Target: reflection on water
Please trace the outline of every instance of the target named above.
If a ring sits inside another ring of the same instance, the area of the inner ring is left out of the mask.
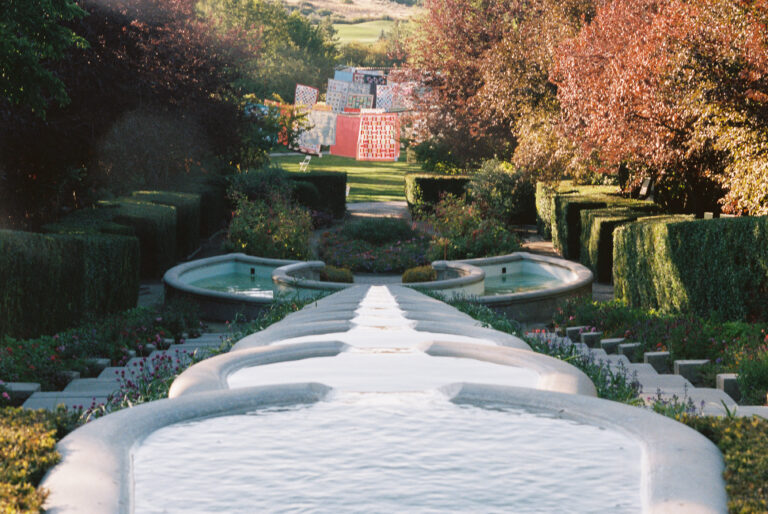
[[[452,403],[436,393],[338,393],[333,399],[310,406],[266,410],[250,415],[226,416],[170,426],[156,431],[134,453],[136,512],[448,512],[640,512],[640,446],[620,433],[511,409],[488,409]]]

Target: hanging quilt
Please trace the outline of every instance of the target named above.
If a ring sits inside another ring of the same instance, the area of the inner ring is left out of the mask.
[[[331,106],[334,112],[342,112],[347,103],[347,97],[351,83],[340,81],[333,79],[329,79],[326,95],[326,103]]]
[[[402,83],[396,83],[392,85],[392,105],[389,111],[408,111],[414,109],[414,98],[416,86],[417,86],[415,82],[404,82]]]
[[[399,134],[400,130],[399,123],[399,116],[395,114],[362,114],[361,118],[356,155],[356,160],[367,161],[396,161],[399,157],[400,151]]]
[[[350,83],[348,87],[348,94],[371,94],[371,85],[362,83]]]
[[[312,106],[317,102],[319,94],[319,90],[313,87],[300,84],[296,84],[295,99],[294,105],[299,105]]]
[[[362,76],[362,83],[374,85],[387,85],[387,80],[386,76],[377,74],[364,73]]]
[[[336,120],[336,144],[330,147],[330,154],[338,156],[356,158],[360,123],[361,119],[359,115],[347,114],[338,114]]]
[[[374,99],[373,95],[367,94],[348,94],[347,99],[346,108],[359,109],[368,108],[372,108]]]
[[[375,104],[376,108],[382,109],[386,111],[392,110],[393,102],[394,85],[376,85],[376,99]]]
[[[353,82],[353,76],[355,71],[354,68],[347,68],[340,70],[335,70],[334,76],[334,80],[346,82],[350,83]]]

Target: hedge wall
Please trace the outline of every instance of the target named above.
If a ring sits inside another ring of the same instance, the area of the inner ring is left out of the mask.
[[[230,207],[226,193],[227,185],[225,179],[218,175],[210,175],[206,176],[200,176],[184,177],[184,180],[174,184],[169,190],[201,195],[200,237],[207,237],[224,228],[230,211]]]
[[[345,215],[346,209],[346,196],[347,172],[310,172],[308,173],[289,173],[288,175],[291,180],[299,182],[307,182],[315,186],[319,194],[319,204],[306,206],[318,211],[330,212],[334,218],[341,218]]]
[[[101,315],[131,308],[136,305],[139,287],[139,243],[135,237],[87,234],[75,235],[43,234],[0,230],[0,334],[18,337],[33,337],[67,327],[89,315]]]
[[[459,196],[465,195],[465,187],[472,178],[467,175],[452,175],[413,173],[405,175],[405,194],[409,209],[413,213],[418,214],[432,211],[443,195],[448,194]]]
[[[177,219],[176,232],[177,251],[176,256],[176,261],[182,261],[199,247],[200,224],[201,214],[201,198],[199,194],[162,191],[137,191],[132,193],[133,198],[158,204],[172,206],[176,208]]]
[[[614,289],[616,298],[625,300],[632,306],[665,310],[692,311],[702,316],[716,314],[728,320],[759,318],[768,319],[768,217],[752,217],[694,220],[689,217],[667,216],[663,217],[650,217],[618,228],[614,235]]]
[[[177,246],[176,242],[177,224],[176,207],[137,200],[130,198],[122,198],[112,202],[100,202],[103,209],[109,209],[113,211],[113,220],[118,223],[132,227],[140,243],[140,273],[143,278],[160,278],[171,267],[176,263]]]
[[[597,282],[611,282],[613,266],[613,233],[617,227],[642,217],[653,215],[651,213],[625,208],[613,208],[589,209],[580,211],[581,226],[580,249],[580,262],[594,271]]]
[[[563,181],[553,186],[541,182],[537,183],[536,194],[537,224],[540,233],[545,237],[551,237],[554,248],[565,258],[573,260],[580,260],[582,234],[581,211],[611,207],[616,208],[630,208],[641,211],[657,213],[657,206],[651,202],[631,199],[619,196],[617,186],[584,186],[574,185],[569,181]]]

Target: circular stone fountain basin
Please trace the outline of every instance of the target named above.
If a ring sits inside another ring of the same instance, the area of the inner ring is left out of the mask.
[[[525,323],[536,323],[549,322],[559,305],[567,298],[591,295],[593,278],[593,273],[587,268],[577,263],[563,259],[524,252],[517,252],[507,255],[457,261],[440,261],[433,263],[433,267],[455,269],[458,264],[481,271],[484,278],[482,290],[477,293],[476,286],[451,289],[448,293],[451,298],[460,295],[469,297],[471,301],[485,305],[505,314],[511,319]],[[422,290],[447,290],[442,281],[436,281],[419,284],[407,285]],[[470,272],[463,271],[459,278],[453,278],[453,282],[467,278]]]
[[[454,404],[438,392],[381,394],[340,393],[312,405],[266,409],[240,416],[226,416],[172,425],[152,433],[133,453],[136,512],[402,512],[562,512],[566,504],[569,512],[641,512],[640,442],[620,432],[515,409]]]
[[[163,278],[166,301],[176,298],[187,298],[199,305],[202,318],[217,321],[233,320],[238,313],[253,317],[273,303],[274,289],[272,274],[276,268],[300,262],[293,260],[270,259],[250,256],[240,253],[235,253],[192,261],[175,266],[166,272]]]

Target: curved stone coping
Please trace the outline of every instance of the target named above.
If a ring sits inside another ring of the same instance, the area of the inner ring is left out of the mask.
[[[427,282],[403,284],[404,287],[409,287],[418,290],[428,290],[447,291],[458,290],[466,294],[482,294],[484,288],[485,272],[481,269],[473,265],[458,261],[434,261],[431,266],[437,271],[438,277],[450,275],[459,275],[454,278],[445,278]]]
[[[185,273],[202,268],[233,261],[248,264],[279,267],[299,262],[294,260],[273,259],[251,256],[240,253],[229,254],[200,259],[180,264],[168,270],[163,277],[163,281],[167,287],[179,292],[191,295],[217,299],[229,302],[260,304],[271,304],[273,299],[252,297],[244,295],[211,290],[194,286],[184,282],[182,277]]]
[[[331,340],[255,348],[244,351],[219,355],[198,363],[184,371],[173,383],[169,392],[170,398],[205,392],[229,389],[228,378],[231,374],[241,369],[282,362],[321,357],[333,357],[351,348],[342,342]],[[567,363],[551,357],[522,349],[501,347],[492,347],[469,343],[446,342],[437,340],[421,344],[417,347],[429,356],[464,358],[531,370],[540,376],[536,386],[541,389],[569,394],[596,396],[596,390],[592,382],[584,373]]]
[[[643,454],[641,465],[643,512],[658,514],[703,514],[727,512],[727,496],[722,475],[724,467],[722,456],[716,446],[703,436],[689,427],[648,410],[619,403],[578,395],[570,395],[506,386],[496,386],[464,383],[448,386],[442,389],[454,402],[492,407],[503,406],[550,414],[556,417],[620,431],[639,440]]]
[[[284,323],[288,318],[285,319],[263,330],[250,335],[238,341],[233,347],[231,351],[238,351],[250,348],[265,346],[286,339],[309,336],[322,336],[328,334],[342,333],[347,331],[354,327],[351,321],[341,320],[310,322],[294,325],[291,323]]]
[[[163,427],[176,423],[219,416],[247,413],[265,407],[313,403],[324,399],[331,389],[321,384],[307,383],[247,388],[192,395],[186,397],[149,402],[133,408],[121,410],[80,427],[59,442],[57,448],[62,457],[61,462],[49,471],[40,485],[51,492],[45,503],[46,512],[54,514],[112,514],[133,513],[131,450],[153,432]]]
[[[418,331],[439,334],[443,334],[458,335],[491,341],[497,345],[531,351],[530,346],[521,339],[515,336],[489,328],[467,323],[460,320],[455,323],[450,323],[443,321],[430,321],[416,320],[414,329]]]
[[[229,375],[242,368],[264,365],[281,362],[311,358],[335,356],[349,348],[344,342],[330,340],[313,342],[251,348],[247,350],[222,354],[204,360],[188,368],[177,377],[172,384],[169,391],[169,398],[184,396],[195,393],[229,389],[227,381]]]
[[[321,261],[307,261],[290,264],[277,268],[272,273],[272,279],[281,294],[289,293],[298,289],[326,291],[336,291],[345,289],[355,286],[351,283],[329,282],[316,280],[320,270],[325,267],[325,263]]]
[[[545,355],[517,348],[499,347],[492,347],[467,343],[443,342],[435,342],[426,347],[425,353],[434,356],[468,358],[498,364],[530,369],[538,373],[540,377],[537,386],[538,390],[557,392],[567,394],[575,394],[596,397],[597,393],[595,386],[589,377],[579,369],[564,361]]]
[[[485,258],[463,260],[459,262],[477,266],[493,266],[511,262],[525,260],[566,269],[574,274],[574,278],[558,286],[537,290],[497,295],[480,295],[474,300],[487,305],[514,303],[523,303],[546,298],[559,296],[577,291],[584,288],[591,287],[594,277],[592,271],[578,263],[564,259],[524,252],[516,252],[508,255]]]

